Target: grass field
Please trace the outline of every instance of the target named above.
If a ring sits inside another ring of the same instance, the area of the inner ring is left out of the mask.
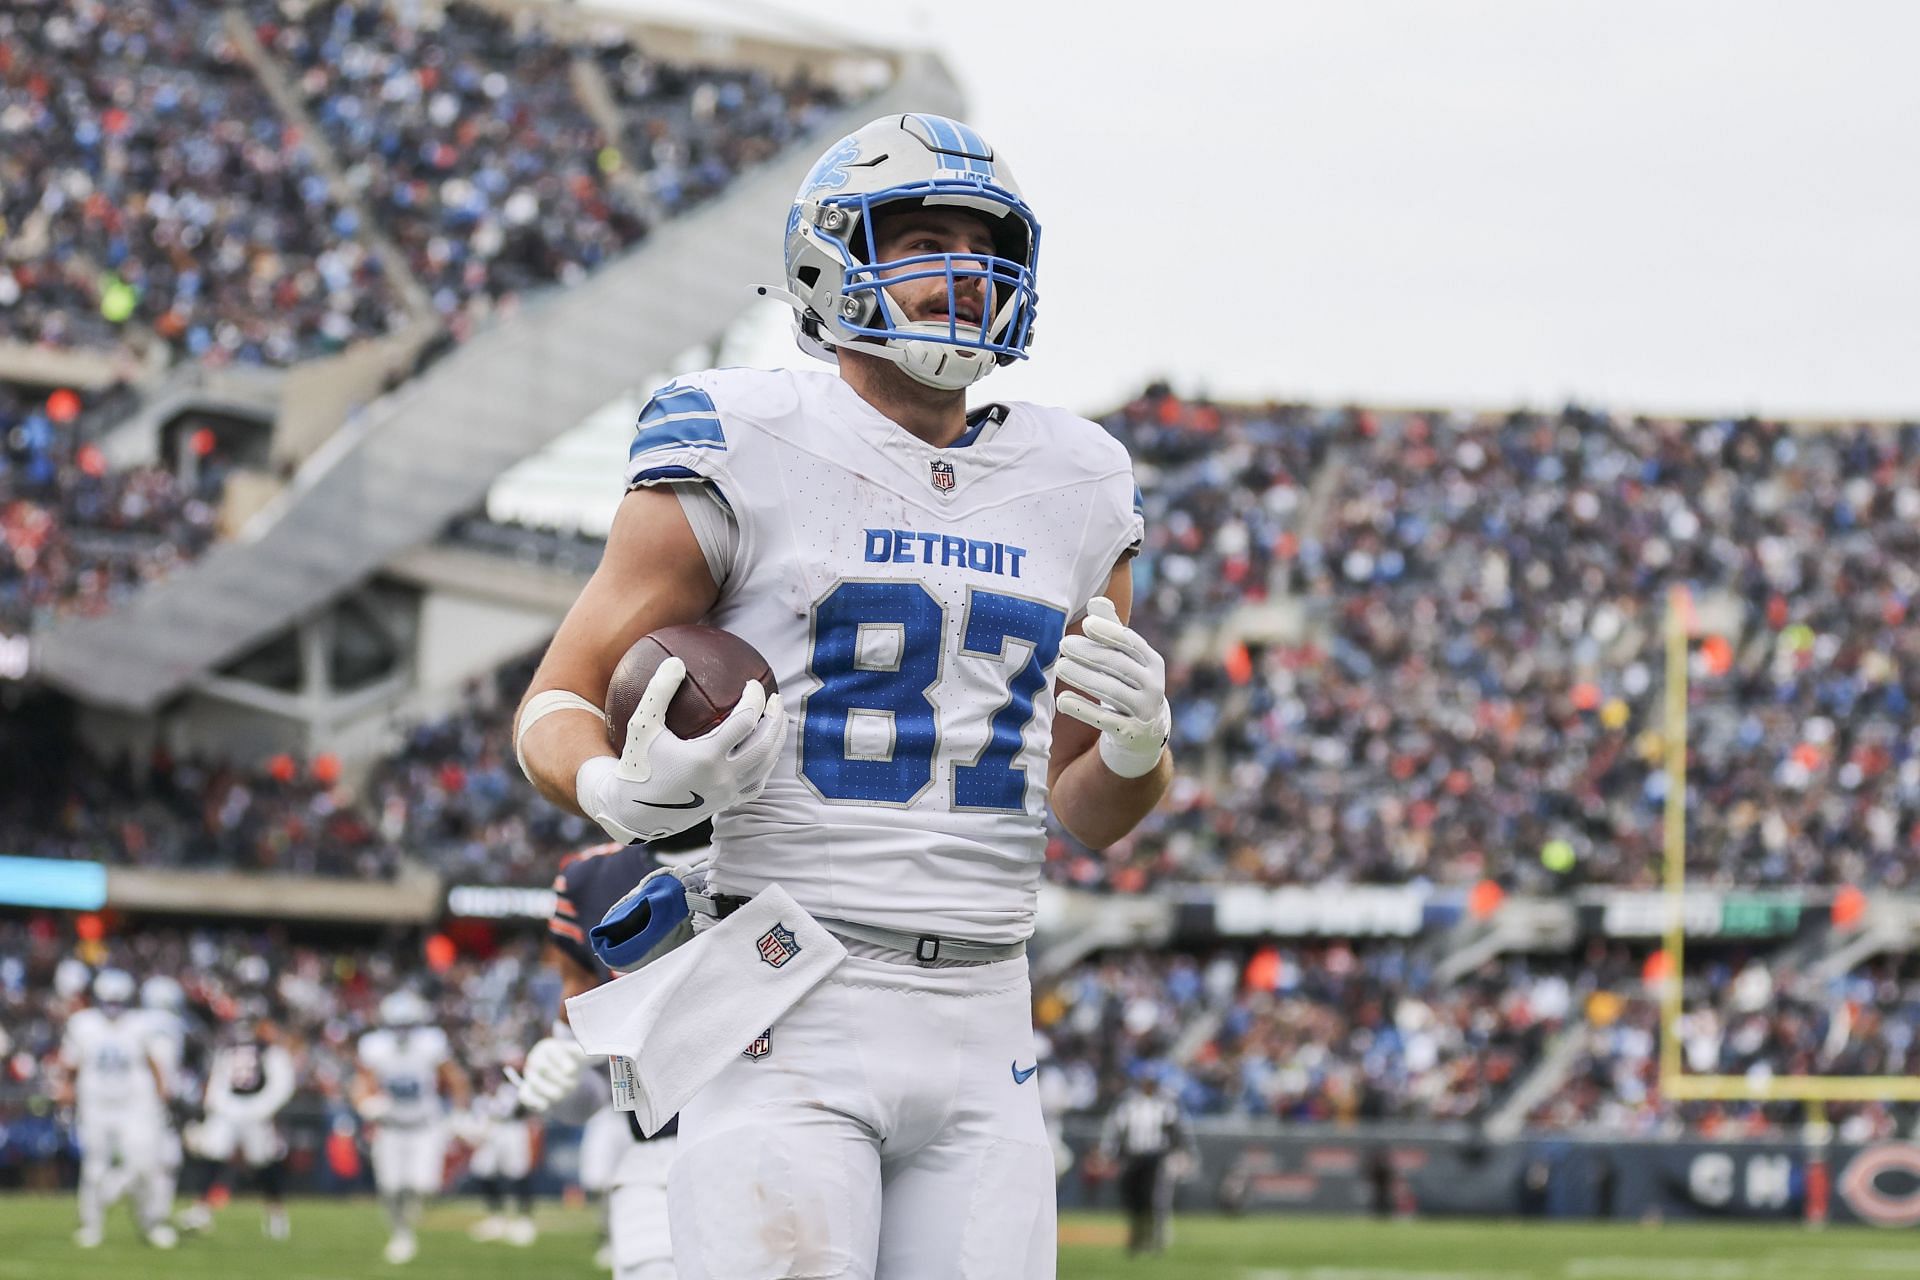
[[[1128,1259],[1120,1253],[1121,1227],[1111,1216],[1073,1216],[1062,1222],[1060,1280],[1829,1280],[1909,1280],[1920,1275],[1920,1235],[1850,1229],[1813,1233],[1794,1226],[1613,1226],[1443,1222],[1379,1223],[1355,1218],[1182,1218],[1169,1252],[1153,1259]],[[310,1201],[293,1207],[294,1239],[274,1244],[260,1236],[258,1206],[244,1201],[224,1211],[212,1236],[186,1239],[173,1253],[158,1253],[138,1243],[123,1207],[111,1218],[105,1246],[87,1253],[70,1245],[73,1214],[69,1198],[0,1197],[0,1280],[349,1280],[395,1274],[414,1280],[490,1280],[508,1277],[593,1280],[594,1223],[585,1211],[549,1206],[540,1215],[542,1238],[531,1249],[469,1242],[464,1231],[480,1212],[475,1204],[453,1202],[432,1210],[424,1223],[419,1258],[404,1268],[389,1267],[378,1258],[386,1235],[378,1209],[369,1201]]]

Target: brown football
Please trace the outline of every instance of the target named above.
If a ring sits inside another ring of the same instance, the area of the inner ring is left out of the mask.
[[[677,656],[686,664],[687,674],[668,706],[665,721],[667,728],[681,738],[699,737],[719,724],[733,710],[748,680],[758,680],[770,695],[778,689],[767,660],[751,644],[726,630],[695,624],[664,627],[638,640],[619,661],[610,679],[605,704],[610,743],[616,753],[625,747],[628,722],[658,667],[668,656]]]

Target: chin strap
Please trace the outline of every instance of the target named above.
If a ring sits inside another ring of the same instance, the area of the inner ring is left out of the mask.
[[[826,324],[816,318],[824,336],[813,339],[830,360],[835,346],[844,345],[893,362],[918,383],[940,390],[962,390],[997,368],[997,362],[984,350],[956,347],[941,343],[908,341],[901,343],[865,339],[836,343],[825,339]],[[807,302],[789,290],[775,285],[754,286],[757,294],[783,303],[793,309],[801,324],[801,346],[808,354],[819,355],[807,341],[807,317],[817,315]]]

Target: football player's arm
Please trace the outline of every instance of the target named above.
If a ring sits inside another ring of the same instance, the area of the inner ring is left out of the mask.
[[[518,1099],[523,1108],[538,1113],[556,1112],[556,1119],[579,1112],[583,1118],[604,1101],[604,1087],[586,1077],[587,1056],[580,1048],[571,1031],[565,1001],[600,986],[600,974],[580,962],[563,947],[549,942],[545,949],[544,961],[562,977],[562,1001],[550,1033],[530,1048],[518,1086]]]
[[[441,1089],[455,1110],[467,1110],[472,1102],[472,1090],[466,1072],[450,1059],[443,1059],[436,1068]]]
[[[530,684],[520,709],[522,716],[533,698],[547,691],[567,691],[601,707],[615,666],[633,642],[661,627],[699,622],[718,600],[718,588],[677,496],[665,486],[633,489],[623,499],[610,530],[600,564],[559,627]],[[519,745],[527,774],[544,797],[564,809],[586,816],[575,793],[580,766],[594,756],[612,756],[604,720],[580,710],[564,710],[543,716],[524,730]]]
[[[57,1105],[73,1105],[77,1100],[77,1078],[83,1049],[70,1027],[63,1035],[56,1059],[64,1070],[58,1073],[54,1083],[54,1099]]]
[[[273,1046],[263,1053],[264,1084],[255,1101],[255,1112],[259,1118],[271,1117],[292,1099],[296,1087],[295,1070],[291,1054],[281,1047]]]
[[[601,986],[599,974],[583,965],[561,947],[549,944],[546,949],[546,960],[558,972],[562,982],[562,1000],[557,1016],[557,1021],[568,1022],[565,1001]]]
[[[211,1065],[203,1097],[203,1109],[209,1113],[233,1111],[230,1084],[231,1067],[229,1050],[218,1050]]]
[[[173,1099],[174,1091],[170,1071],[162,1051],[157,1043],[149,1043],[145,1048],[144,1056],[146,1064],[153,1077],[158,1096],[163,1103],[169,1103]]]
[[[362,1120],[371,1123],[376,1123],[383,1118],[390,1109],[390,1101],[386,1098],[379,1079],[364,1062],[357,1066],[353,1080],[348,1091],[349,1101]]]
[[[1101,848],[1125,836],[1156,806],[1170,784],[1173,771],[1171,752],[1162,746],[1157,759],[1144,774],[1126,777],[1110,768],[1098,746],[1103,730],[1063,712],[1053,718],[1049,771],[1052,810],[1061,825],[1078,840],[1092,848]],[[1122,626],[1130,617],[1133,593],[1130,554],[1115,565],[1104,592]],[[1063,681],[1056,684],[1056,694],[1071,691],[1086,694]],[[1085,634],[1084,622],[1068,628],[1068,636]],[[1164,707],[1164,690],[1148,690]]]

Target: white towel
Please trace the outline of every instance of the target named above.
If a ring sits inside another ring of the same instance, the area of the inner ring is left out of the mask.
[[[847,950],[776,884],[768,886],[739,910],[651,964],[567,1001],[568,1019],[582,1048],[589,1054],[622,1055],[634,1060],[637,1119],[649,1137],[676,1115],[695,1094],[843,960]]]

